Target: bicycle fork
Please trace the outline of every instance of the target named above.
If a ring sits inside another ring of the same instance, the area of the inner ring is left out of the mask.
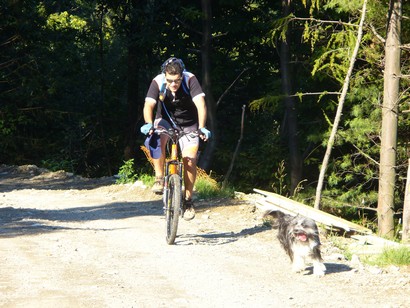
[[[178,144],[174,143],[171,146],[171,156],[169,161],[166,161],[165,166],[165,170],[164,187],[163,196],[164,212],[168,210],[169,210],[168,204],[169,193],[168,180],[170,175],[175,174],[179,174],[179,177],[182,185],[182,177],[183,163],[178,160],[178,152],[177,145]],[[181,206],[182,212],[184,211]],[[182,199],[181,202],[182,204]]]

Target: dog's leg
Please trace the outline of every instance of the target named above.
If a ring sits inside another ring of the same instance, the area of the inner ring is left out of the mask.
[[[313,274],[317,276],[321,277],[325,275],[326,267],[323,263],[323,258],[322,260],[320,249],[320,245],[315,245],[312,250],[312,254],[311,256],[313,263]],[[319,241],[318,237],[316,240],[316,243],[320,242]]]
[[[292,271],[296,273],[303,272],[301,271],[305,270],[306,265],[305,264],[305,259],[303,256],[299,255],[294,255],[294,257],[292,267]]]
[[[319,277],[323,277],[325,274],[326,270],[326,266],[319,260],[313,260],[313,274]]]

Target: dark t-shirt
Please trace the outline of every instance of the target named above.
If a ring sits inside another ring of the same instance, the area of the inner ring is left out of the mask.
[[[203,96],[205,95],[195,75],[188,72],[183,72],[183,79],[181,85],[175,94],[175,97],[169,89],[166,90],[164,102],[163,103],[159,101],[159,96],[160,90],[165,82],[165,74],[157,75],[152,81],[148,90],[146,98],[155,100],[157,103],[156,119],[162,118],[172,123],[173,121],[176,125],[184,127],[193,125],[198,123],[198,116],[197,109],[192,99],[194,97],[199,95]],[[168,118],[171,117],[172,121]],[[163,106],[165,103],[165,109]]]

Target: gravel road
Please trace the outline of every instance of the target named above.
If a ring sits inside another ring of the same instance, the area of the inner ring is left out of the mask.
[[[114,178],[85,179],[62,172],[52,172],[32,166],[0,166],[0,307],[261,307],[410,307],[410,268],[391,267],[386,269],[364,266],[359,262],[352,263],[342,257],[332,238],[321,237],[323,245],[322,253],[329,272],[321,279],[312,275],[310,266],[303,274],[291,274],[291,264],[275,237],[277,231],[264,225],[259,212],[250,198],[197,201],[197,217],[189,222],[181,220],[175,245],[167,245],[165,241],[165,225],[160,198],[141,185],[114,185]]]

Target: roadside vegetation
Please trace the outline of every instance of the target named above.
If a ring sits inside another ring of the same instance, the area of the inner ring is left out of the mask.
[[[385,248],[381,254],[366,256],[362,258],[363,262],[370,265],[374,265],[378,266],[383,267],[391,265],[402,266],[410,266],[410,247],[405,246],[398,248]]]
[[[227,186],[229,187],[222,188],[220,183],[208,176],[204,172],[200,172],[195,185],[195,193],[199,199],[224,198],[230,198],[234,197],[234,188]],[[117,177],[116,184],[126,184],[133,183],[138,180],[143,182],[143,184],[150,188],[154,183],[155,177],[146,173],[138,174],[134,166],[134,159],[128,160],[123,162],[125,163],[120,167]]]
[[[401,245],[397,247],[387,247],[383,248],[381,253],[377,254],[361,254],[359,258],[362,263],[364,264],[381,267],[385,267],[393,265],[398,266],[410,266],[410,246]],[[345,238],[338,236],[334,234],[329,234],[327,238],[331,241],[333,245],[339,249],[347,260],[351,260],[354,254],[349,246],[352,242]]]

